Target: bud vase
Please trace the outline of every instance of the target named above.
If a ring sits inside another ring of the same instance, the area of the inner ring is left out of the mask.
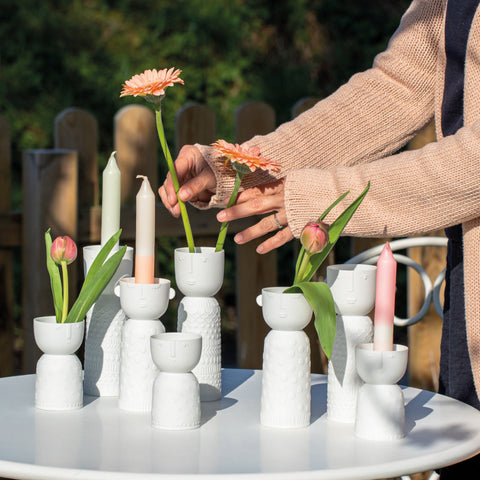
[[[153,284],[136,284],[134,277],[120,278],[119,285],[115,287],[115,293],[119,295],[122,309],[127,317],[122,330],[120,365],[119,408],[129,411],[140,412],[151,412],[153,383],[157,374],[157,369],[152,359],[150,347],[150,337],[166,332],[160,318],[167,309],[169,300],[175,296],[174,290],[170,288],[170,280],[155,277]]]
[[[310,345],[308,337],[303,330],[309,323],[313,313],[309,303],[301,293],[282,293],[288,287],[271,287],[262,289],[262,294],[257,297],[257,303],[261,306],[264,320],[272,329],[265,338],[263,357],[263,368],[260,415],[260,424],[270,427],[289,428],[307,427],[310,423],[311,409]]]
[[[197,247],[195,253],[190,253],[187,248],[180,248],[175,250],[175,277],[177,286],[184,296],[178,307],[178,331],[189,333],[196,333],[202,336],[202,350],[200,359],[196,367],[192,370],[200,385],[200,395],[201,401],[213,401],[221,398],[221,324],[220,307],[214,296],[220,289],[223,283],[224,267],[224,251],[215,252],[214,247]]]
[[[37,363],[36,370],[35,393],[35,406],[40,409],[47,410],[71,410],[81,408],[83,404],[83,379],[81,362],[75,354],[83,342],[85,326],[84,320],[76,323],[56,323],[56,316],[46,316],[34,318],[34,337],[37,345],[43,353]]]
[[[327,402],[327,419],[347,423],[355,423],[355,418],[358,392],[363,383],[357,372],[355,351],[358,344],[372,342],[373,328],[372,321],[367,315],[373,308],[375,299],[376,267],[371,265],[352,265],[346,264],[328,266],[326,282],[330,287],[335,304],[336,314],[336,334],[331,356],[328,365]]]
[[[84,365],[84,393],[91,396],[119,396],[119,376],[121,333],[126,317],[121,307],[119,298],[114,293],[114,287],[120,278],[132,276],[133,256],[133,248],[128,246],[125,254],[117,270],[95,303],[87,313],[86,320],[85,354]],[[85,277],[93,262],[101,249],[101,245],[85,246],[83,250],[84,266]]]

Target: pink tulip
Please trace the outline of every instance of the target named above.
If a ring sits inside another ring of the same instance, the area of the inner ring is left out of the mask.
[[[329,226],[321,221],[316,222],[309,222],[304,228],[301,234],[300,239],[301,242],[306,251],[311,255],[320,252],[328,245],[329,241]]]
[[[70,237],[66,236],[58,236],[51,245],[50,254],[52,258],[56,264],[61,264],[62,261],[65,261],[67,265],[71,264],[75,260],[77,256],[77,247],[74,241]]]

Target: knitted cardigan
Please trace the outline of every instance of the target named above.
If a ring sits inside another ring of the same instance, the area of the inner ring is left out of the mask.
[[[335,199],[348,189],[351,193],[326,219],[331,221],[371,181],[370,191],[345,230],[345,235],[371,237],[392,237],[416,235],[462,223],[464,247],[465,304],[469,352],[477,396],[480,392],[480,92],[480,8],[476,11],[467,45],[464,93],[464,126],[454,135],[443,138],[441,130],[441,105],[444,87],[445,56],[444,39],[444,25],[447,0],[414,0],[404,15],[386,50],[375,58],[372,68],[353,76],[348,83],[291,122],[283,124],[274,133],[255,137],[247,143],[259,146],[263,156],[279,161],[283,169],[276,177],[285,177],[285,203],[289,227],[297,238],[306,223],[317,218]],[[210,147],[197,145],[217,176],[217,189],[209,204],[196,205],[201,208],[223,205],[223,200],[231,194],[234,176],[223,170],[223,160],[214,155]],[[437,141],[417,150],[394,154],[433,119],[435,119]],[[262,172],[246,176],[242,185],[246,188],[277,179],[270,174]]]

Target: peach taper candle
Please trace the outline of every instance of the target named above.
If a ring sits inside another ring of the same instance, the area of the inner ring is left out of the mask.
[[[389,351],[393,350],[393,336],[394,318],[397,263],[394,258],[391,248],[388,241],[382,251],[377,263],[376,293],[374,323],[374,350]]]
[[[143,178],[142,184],[136,197],[136,229],[135,252],[135,283],[150,284],[154,284],[154,261],[155,239],[155,196],[148,180],[147,176],[137,175],[137,178]]]

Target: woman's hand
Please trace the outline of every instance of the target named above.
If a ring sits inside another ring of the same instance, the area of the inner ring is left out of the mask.
[[[179,197],[183,202],[192,201],[208,202],[215,192],[216,184],[216,179],[213,172],[197,148],[190,145],[185,145],[181,150],[175,162],[175,167],[180,186],[179,193]],[[158,190],[161,199],[165,207],[171,212],[174,217],[180,217],[180,209],[172,180],[168,173],[164,183]]]
[[[284,178],[275,182],[248,189],[239,194],[235,205],[222,211],[217,214],[217,219],[221,222],[234,220],[251,216],[273,212],[273,214],[262,218],[259,222],[235,235],[234,239],[236,243],[243,244],[254,239],[261,237],[270,232],[276,233],[260,244],[257,248],[257,253],[263,254],[268,252],[283,245],[294,238],[293,234],[288,226],[284,202]]]

